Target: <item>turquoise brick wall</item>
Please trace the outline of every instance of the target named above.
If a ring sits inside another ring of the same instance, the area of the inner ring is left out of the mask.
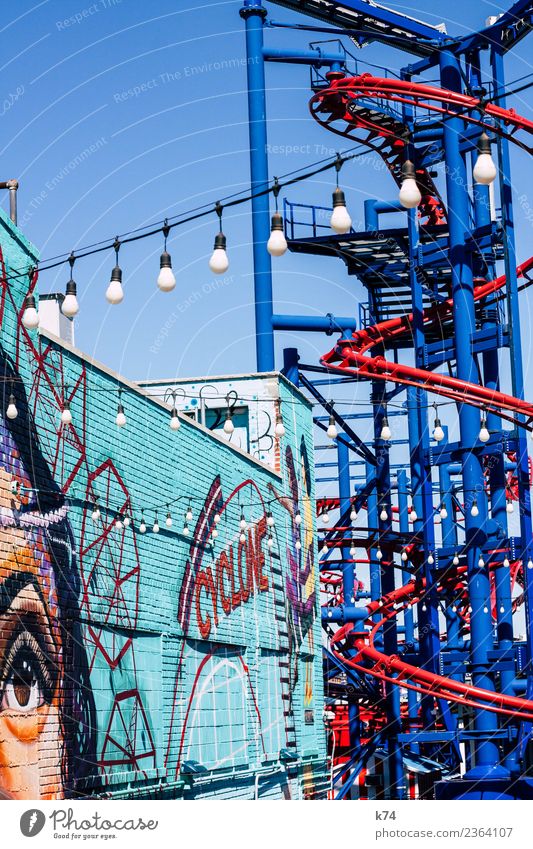
[[[4,267],[1,308],[2,417],[0,483],[0,612],[0,682],[0,788],[19,798],[101,795],[116,797],[310,798],[326,792],[326,752],[322,715],[321,636],[318,609],[311,410],[298,391],[280,377],[278,384],[287,434],[282,441],[280,474],[183,417],[179,432],[170,432],[168,408],[110,371],[46,334],[27,333],[19,316],[30,278],[9,278],[35,262],[36,252],[2,214],[0,224]],[[12,380],[20,414],[13,423],[4,418]],[[119,388],[128,423],[122,430],[114,422]],[[272,549],[267,546],[266,510],[271,509],[275,520]],[[73,424],[60,427],[60,412],[66,399],[71,405]],[[188,537],[181,530],[190,498],[193,516]],[[242,543],[238,524],[242,508],[249,523]],[[211,537],[215,512],[221,516],[216,539]],[[96,497],[102,514],[96,523],[91,519]],[[297,508],[305,519],[299,529],[293,518]],[[130,516],[129,527],[117,527],[116,519]],[[167,508],[172,512],[172,528],[165,525]],[[157,512],[160,532],[151,529]],[[148,530],[139,531],[143,514]]]

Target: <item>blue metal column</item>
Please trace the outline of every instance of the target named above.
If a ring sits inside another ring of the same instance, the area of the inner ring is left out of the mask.
[[[268,168],[265,79],[263,48],[263,22],[267,13],[260,0],[244,0],[244,5],[240,10],[241,17],[245,20],[246,32],[249,129],[251,185],[252,195],[268,187]],[[275,368],[272,318],[272,280],[271,259],[266,247],[270,232],[269,193],[252,198],[252,218],[255,306],[257,370],[261,372],[271,371]]]
[[[337,440],[337,454],[339,485],[339,498],[340,516],[349,515],[351,503],[350,452],[347,442],[343,440]],[[342,546],[342,575],[344,604],[352,608],[355,603],[355,593],[354,589],[355,573],[352,555],[350,554],[351,536],[349,532],[343,531],[342,536],[346,541]],[[360,733],[359,706],[356,700],[348,698],[348,719],[350,748],[353,753],[360,745]]]
[[[407,538],[409,535],[408,490],[406,469],[400,469],[397,474],[398,503],[399,513],[399,532]],[[415,642],[414,625],[414,617],[412,607],[408,606],[403,612],[405,635],[405,645],[414,647]],[[417,694],[411,690],[407,690],[408,710],[409,723],[410,727],[414,729],[416,725],[418,710],[418,701]],[[402,569],[402,582],[404,585],[410,581],[412,577],[408,569]]]
[[[475,450],[480,424],[479,410],[467,404],[459,404],[460,435],[463,449],[462,466],[464,490],[468,580],[471,610],[471,649],[470,654],[474,685],[490,690],[495,690],[488,653],[493,647],[492,623],[490,613],[490,591],[488,567],[479,565],[480,544],[484,539],[484,530],[487,520],[487,507],[481,458]],[[449,255],[452,269],[453,305],[457,377],[465,382],[478,383],[475,359],[472,350],[472,337],[475,331],[475,313],[473,290],[472,256],[467,245],[471,235],[469,228],[470,213],[466,167],[459,147],[464,124],[460,117],[448,119],[444,124],[448,222],[449,228]],[[493,736],[498,727],[497,718],[487,710],[475,710],[474,725],[479,737],[475,742],[475,766],[466,775],[472,778],[505,777],[509,774],[499,763],[499,750]],[[462,92],[461,68],[455,56],[447,51],[440,52],[441,85],[453,91]],[[474,496],[478,501],[479,516],[473,518],[470,509]]]
[[[498,141],[500,173],[500,194],[504,234],[508,329],[510,340],[510,355],[513,396],[524,399],[524,385],[518,288],[516,272],[516,256],[509,147],[508,141],[501,137]],[[520,521],[524,575],[526,631],[528,654],[528,698],[533,698],[533,570],[528,569],[527,565],[532,557],[532,526],[527,443],[525,431],[518,427],[517,450],[517,471],[519,495]],[[494,46],[491,51],[491,57],[494,86],[494,95],[498,97],[498,105],[506,109],[506,99],[501,94],[505,89],[505,83],[502,53]]]

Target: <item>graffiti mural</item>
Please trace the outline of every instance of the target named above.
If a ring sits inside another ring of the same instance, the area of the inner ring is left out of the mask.
[[[25,294],[38,291],[36,273],[9,278],[10,268],[29,266],[33,249],[0,211],[2,233],[0,312],[0,398],[0,797],[47,799],[95,796],[110,798],[300,798],[323,794],[327,766],[323,725],[313,497],[308,456],[312,424],[309,409],[293,387],[280,379],[278,391],[293,414],[275,469],[234,447],[219,435],[185,418],[177,436],[168,429],[168,408],[44,332],[28,331],[21,321]],[[128,426],[118,430],[114,419],[118,386],[128,415]],[[71,412],[70,421],[60,420],[66,405]]]

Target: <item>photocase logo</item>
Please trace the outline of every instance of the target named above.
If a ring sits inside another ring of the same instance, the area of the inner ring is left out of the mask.
[[[45,813],[37,809],[30,809],[22,814],[20,821],[20,828],[23,835],[27,837],[33,837],[40,833],[44,826],[46,821]]]

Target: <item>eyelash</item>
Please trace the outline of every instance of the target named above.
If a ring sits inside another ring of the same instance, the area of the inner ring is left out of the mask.
[[[0,711],[9,709],[21,712],[28,712],[46,703],[50,703],[53,695],[53,684],[46,658],[35,636],[27,630],[23,630],[15,638],[6,654],[0,697]],[[28,695],[26,702],[22,703],[19,695]]]

